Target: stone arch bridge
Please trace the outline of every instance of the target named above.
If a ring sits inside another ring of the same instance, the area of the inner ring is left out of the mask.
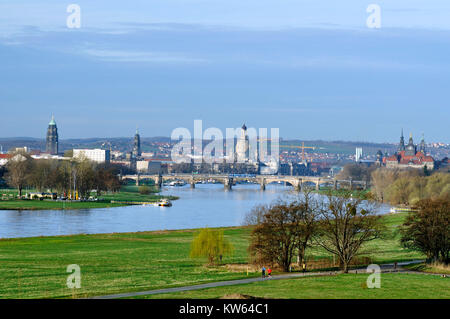
[[[320,186],[329,186],[335,189],[343,187],[354,189],[354,187],[359,186],[360,188],[367,189],[368,185],[367,181],[344,180],[339,180],[331,178],[318,177],[314,176],[294,176],[272,175],[262,175],[244,176],[212,174],[167,174],[163,175],[153,174],[137,174],[135,175],[121,175],[119,176],[121,180],[134,180],[138,186],[141,180],[149,179],[153,180],[158,187],[161,187],[164,182],[179,180],[191,185],[191,188],[195,188],[195,184],[200,183],[209,182],[222,183],[225,189],[231,190],[232,186],[240,182],[246,182],[255,184],[259,184],[262,190],[265,190],[266,186],[271,183],[285,183],[293,186],[295,190],[299,191],[306,186],[314,186],[316,190],[319,190]]]

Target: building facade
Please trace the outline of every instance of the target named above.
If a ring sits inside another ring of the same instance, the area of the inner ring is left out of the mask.
[[[435,162],[432,156],[426,156],[426,148],[424,138],[422,135],[422,140],[418,146],[414,144],[413,139],[411,134],[407,145],[404,144],[403,129],[402,131],[400,141],[398,149],[396,153],[390,156],[383,158],[383,164],[388,168],[422,168],[422,169],[426,166],[428,170],[433,170],[435,167]]]
[[[84,159],[84,158],[94,162],[101,163],[110,162],[110,151],[108,150],[96,149],[73,149],[73,158],[78,159]]]
[[[53,115],[52,118],[50,122],[49,123],[46,136],[46,152],[52,155],[57,155],[58,153],[58,132],[56,123]]]

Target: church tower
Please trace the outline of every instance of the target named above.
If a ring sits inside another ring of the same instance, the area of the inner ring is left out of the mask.
[[[407,144],[405,154],[407,156],[414,156],[416,153],[416,146],[414,144],[412,136],[412,132],[410,135],[408,146]]]
[[[132,153],[133,157],[136,158],[140,157],[142,153],[141,154],[141,149],[140,136],[138,130],[139,129],[136,129],[136,133],[134,137],[134,143]]]
[[[247,128],[244,123],[241,129],[241,135],[237,141],[236,146],[236,156],[235,158],[238,163],[244,163],[248,162],[249,140],[247,134]]]
[[[404,151],[405,150],[405,146],[403,133],[403,129],[402,128],[401,134],[400,141],[398,149],[398,152]]]
[[[422,139],[419,146],[419,151],[423,153],[425,155],[426,155],[425,142],[424,138],[424,134],[422,134]]]
[[[58,153],[58,132],[55,120],[53,114],[48,126],[46,138],[46,152],[53,155],[57,155]]]

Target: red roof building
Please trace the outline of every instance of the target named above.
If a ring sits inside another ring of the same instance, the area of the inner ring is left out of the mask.
[[[383,158],[383,164],[385,164],[387,168],[423,168],[426,166],[428,170],[433,170],[435,166],[435,162],[432,156],[426,156],[425,147],[425,143],[423,137],[419,147],[419,151],[417,151],[417,146],[413,144],[412,134],[410,137],[408,145],[405,146],[403,142],[403,131],[402,133],[398,151],[394,154],[390,156]]]

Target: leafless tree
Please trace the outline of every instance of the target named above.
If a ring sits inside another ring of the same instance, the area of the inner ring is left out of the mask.
[[[363,245],[370,241],[381,237],[384,231],[384,227],[381,216],[376,215],[375,203],[365,202],[359,199],[354,199],[348,196],[341,197],[333,196],[330,194],[324,203],[320,213],[319,230],[314,237],[314,242],[330,253],[336,255],[340,262],[340,266],[344,273],[347,273],[349,265],[353,258],[361,254]]]

